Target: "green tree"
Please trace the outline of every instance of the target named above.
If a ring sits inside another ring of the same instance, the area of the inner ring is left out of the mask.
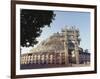
[[[50,22],[51,24],[54,19],[55,15],[53,11],[39,10],[34,10],[24,9],[19,10],[21,11],[21,16],[20,14],[21,18],[20,21],[21,19],[21,30],[20,31],[21,35],[20,39],[21,37],[21,45],[22,47],[26,47],[33,46],[39,42],[35,39],[41,35],[42,29],[44,27],[47,25],[49,28],[50,26]]]

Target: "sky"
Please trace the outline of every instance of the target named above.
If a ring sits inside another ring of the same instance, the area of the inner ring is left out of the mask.
[[[55,20],[53,20],[52,24],[51,22],[51,27],[48,27],[46,26],[42,29],[43,31],[40,37],[36,39],[40,42],[41,42],[41,41],[46,39],[47,38],[48,38],[52,35],[54,34],[52,33],[61,32],[61,29],[67,26],[69,27],[74,26],[77,28],[79,28],[81,41],[80,43],[80,47],[82,47],[84,49],[90,49],[90,13],[88,12],[80,12],[66,11],[54,11],[55,15],[56,13]],[[31,47],[29,48],[24,48],[22,49],[22,53],[23,53],[30,50],[31,49],[33,48]],[[37,46],[36,44],[35,48]]]

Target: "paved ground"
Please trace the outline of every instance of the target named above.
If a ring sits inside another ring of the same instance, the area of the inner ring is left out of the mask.
[[[88,64],[71,64],[67,65],[63,64],[62,65],[58,64],[29,64],[25,65],[21,65],[20,68],[23,69],[35,69],[46,68],[50,68],[63,67],[80,67],[91,66]]]
[[[81,67],[90,66],[90,64],[72,64],[72,67]]]

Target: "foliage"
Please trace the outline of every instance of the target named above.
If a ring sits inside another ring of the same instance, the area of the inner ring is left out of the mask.
[[[51,24],[54,19],[55,15],[53,11],[41,10],[35,10],[21,9],[21,16],[20,14],[21,18],[20,21],[21,19],[21,31],[20,29],[21,37],[21,46],[25,47],[24,46],[26,47],[33,46],[39,42],[35,39],[41,35],[42,29],[44,27],[47,25],[49,28],[50,26],[50,22]]]

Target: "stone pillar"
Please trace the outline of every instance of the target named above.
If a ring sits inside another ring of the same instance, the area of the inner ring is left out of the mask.
[[[53,57],[52,60],[52,64],[55,64],[55,54],[53,52],[52,57]]]
[[[68,46],[67,33],[67,29],[65,29],[65,35],[63,36],[65,36],[64,40],[64,44],[65,56],[65,64],[68,65],[69,64],[68,55]]]
[[[75,52],[76,60],[76,64],[79,64],[79,54],[78,47],[79,46],[75,45]]]
[[[50,58],[50,64],[54,63],[53,62],[53,55],[51,53]]]
[[[38,53],[38,58],[37,61],[38,59],[38,64],[40,64],[40,55]]]
[[[28,55],[28,59],[27,64],[31,63],[30,62],[30,55]]]
[[[78,40],[77,34],[75,29],[74,31],[75,43],[75,52],[76,60],[76,64],[79,64],[79,52],[78,46],[78,42],[77,38]]]
[[[35,57],[33,53],[33,59],[32,63],[34,63],[34,59]]]
[[[25,60],[25,64],[28,64],[28,55],[26,55]]]
[[[36,54],[36,64],[38,64],[38,54]]]
[[[36,64],[36,55],[34,55],[34,64]]]
[[[20,63],[21,64],[23,64],[23,60],[24,60],[23,56],[21,56]]]
[[[45,60],[44,59],[44,55],[41,55],[41,62],[43,65]]]
[[[26,64],[26,56],[24,56],[24,64]]]
[[[48,64],[48,54],[46,54],[46,64]]]
[[[33,64],[34,55],[31,55],[31,64]]]
[[[59,60],[60,60],[59,63],[62,64],[62,53],[60,53]]]
[[[42,55],[40,53],[40,65],[42,62]]]
[[[50,64],[50,55],[48,53],[48,58],[47,61],[48,59],[48,64]]]
[[[55,54],[54,59],[54,64],[56,64],[56,58],[57,60],[56,55],[56,51],[55,53],[54,56]]]

